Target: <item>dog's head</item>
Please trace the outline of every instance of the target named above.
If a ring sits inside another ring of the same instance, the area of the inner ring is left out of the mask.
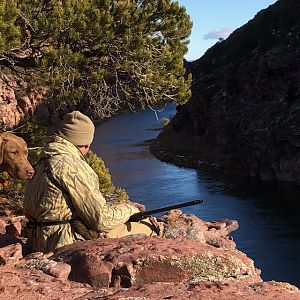
[[[32,167],[27,158],[28,156],[28,148],[26,142],[21,138],[11,133],[5,132],[0,134],[0,172],[5,171],[12,177],[17,179],[26,180],[31,179],[34,173],[33,167]]]

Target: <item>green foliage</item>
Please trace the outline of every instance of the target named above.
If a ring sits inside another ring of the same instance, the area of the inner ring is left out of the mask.
[[[126,191],[120,188],[116,188],[112,182],[110,172],[109,174],[109,169],[105,167],[103,160],[91,151],[89,151],[86,157],[86,159],[88,163],[99,177],[99,180],[100,190],[104,196],[106,198],[113,201],[114,202],[121,202],[127,200],[128,198]]]
[[[100,118],[109,117],[120,109],[160,105],[166,102],[185,103],[190,97],[191,77],[184,78],[185,70],[183,63],[183,57],[186,52],[192,24],[185,8],[180,6],[177,1],[165,0],[70,0],[63,1],[59,0],[6,0],[2,10],[5,15],[10,8],[11,16],[6,26],[12,26],[11,30],[16,32],[11,41],[19,41],[22,48],[31,50],[26,58],[22,59],[10,56],[14,61],[14,67],[33,67],[40,72],[41,84],[49,86],[53,92],[54,109],[65,107],[70,110],[79,106],[88,107],[91,113]],[[4,41],[12,35],[4,34]]]
[[[41,147],[45,144],[46,140],[47,131],[47,127],[40,124],[35,123],[25,120],[23,120],[23,121],[19,123],[17,128],[14,131],[14,133],[20,136],[25,140],[29,147]]]
[[[16,198],[19,198],[20,196],[19,194],[24,192],[25,185],[24,181],[18,180],[10,177],[7,172],[2,172],[1,174],[1,178],[7,181],[9,186],[5,187],[1,184],[0,185],[0,191],[2,191],[6,193],[7,194],[15,195]]]
[[[91,151],[89,151],[86,157],[86,159],[88,163],[96,173],[99,177],[99,179],[100,189],[102,193],[108,193],[108,194],[112,193],[114,189],[113,185],[111,181],[111,177],[109,173],[109,171],[105,166],[103,160]]]
[[[19,28],[16,24],[16,21],[19,15],[19,11],[18,11],[16,2],[9,0],[1,0],[0,3],[0,58],[2,53],[9,50],[14,47],[19,46],[20,42],[20,32]]]
[[[48,127],[25,120],[18,125],[19,126],[15,129],[14,133],[23,138],[26,142],[28,146],[29,150],[29,161],[30,161],[32,165],[34,165],[38,162],[40,153],[43,145],[44,145],[46,141],[47,132],[47,128]]]

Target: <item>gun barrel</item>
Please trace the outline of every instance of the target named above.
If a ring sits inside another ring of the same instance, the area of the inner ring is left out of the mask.
[[[146,218],[151,215],[158,213],[180,208],[194,205],[203,203],[203,201],[202,199],[199,199],[195,200],[187,202],[174,205],[160,208],[148,211],[138,213],[134,214],[130,217],[128,221],[131,222],[135,222]]]

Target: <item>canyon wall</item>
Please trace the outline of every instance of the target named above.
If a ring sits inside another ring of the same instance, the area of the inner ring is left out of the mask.
[[[152,147],[152,152],[164,160],[163,151],[175,156],[182,155],[186,161],[190,156],[190,164],[197,168],[203,165],[212,165],[220,169],[239,170],[263,180],[277,179],[281,181],[294,181],[300,184],[300,36],[300,3],[296,0],[280,0],[257,14],[254,19],[235,31],[225,40],[217,43],[211,48],[198,60],[187,63],[187,70],[193,74],[192,95],[191,101],[182,106],[177,108],[177,113],[171,122],[160,135]],[[180,164],[180,159],[175,160]]]

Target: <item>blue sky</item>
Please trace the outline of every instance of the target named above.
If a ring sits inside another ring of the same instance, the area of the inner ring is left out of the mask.
[[[276,0],[177,0],[181,5],[186,7],[187,12],[190,16],[193,22],[193,26],[192,33],[190,37],[189,51],[185,57],[188,60],[193,60],[197,59],[203,55],[205,51],[217,42],[219,37],[225,38],[234,30],[242,26],[250,20],[261,10],[276,2]]]

